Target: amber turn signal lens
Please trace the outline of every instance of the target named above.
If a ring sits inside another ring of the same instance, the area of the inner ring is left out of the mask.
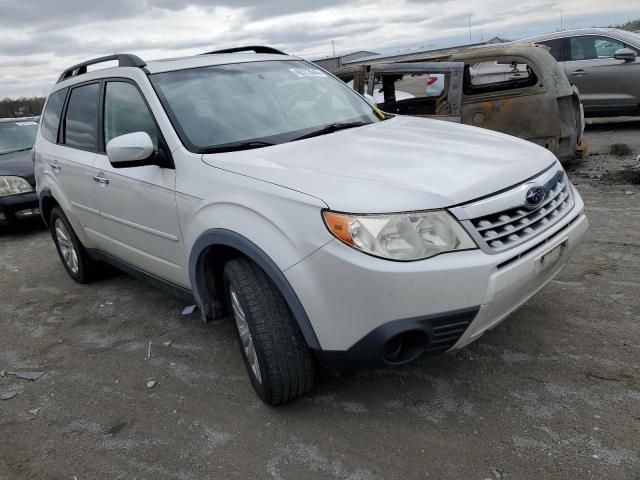
[[[323,211],[323,218],[327,227],[333,235],[342,241],[350,245],[354,244],[349,232],[349,226],[355,219],[355,217],[349,215],[336,213],[328,211]]]

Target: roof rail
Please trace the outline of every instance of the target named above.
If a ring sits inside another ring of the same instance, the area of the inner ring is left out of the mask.
[[[211,51],[203,53],[203,55],[210,54],[222,54],[227,53],[248,52],[252,51],[259,54],[272,54],[287,55],[286,53],[272,47],[266,46],[258,46],[253,46],[237,47],[219,50]]]
[[[87,66],[105,62],[117,60],[119,63],[119,67],[137,67],[141,68],[146,66],[146,63],[137,56],[130,54],[114,54],[89,60],[78,64],[66,69],[60,76],[56,83],[57,83],[70,78],[87,73]]]

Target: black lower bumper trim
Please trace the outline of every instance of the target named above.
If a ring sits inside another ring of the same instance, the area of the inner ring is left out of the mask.
[[[346,351],[326,350],[315,350],[316,357],[321,364],[330,369],[344,371],[351,371],[366,368],[383,366],[395,363],[406,363],[404,362],[391,362],[384,358],[388,351],[389,342],[404,335],[409,338],[413,336],[420,338],[421,346],[415,358],[422,355],[431,355],[447,351],[458,341],[476,316],[480,307],[478,306],[439,314],[392,321],[384,324],[373,330]],[[412,348],[419,348],[413,344]]]
[[[35,192],[30,192],[28,193],[0,197],[0,219],[0,224],[10,224],[22,220],[19,212],[26,210],[39,209],[39,203]],[[38,217],[38,215],[28,216],[26,214],[24,219],[29,219],[34,217]]]

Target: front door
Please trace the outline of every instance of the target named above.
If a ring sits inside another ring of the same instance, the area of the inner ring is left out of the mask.
[[[623,42],[609,37],[590,35],[569,38],[568,53],[569,58],[565,65],[566,72],[570,80],[578,87],[585,110],[593,112],[621,112],[626,110],[634,111],[639,102],[637,97],[638,83],[640,76],[640,61],[627,62],[615,59],[614,55],[617,50],[627,47]]]
[[[188,272],[185,265],[186,259],[178,218],[175,194],[175,170],[152,165],[126,168],[113,168],[105,153],[99,153],[95,160],[97,194],[100,208],[101,224],[99,243],[101,249],[134,267],[182,286],[188,285]],[[148,133],[152,139],[157,152],[165,147],[161,134],[146,103],[136,85],[130,81],[105,81],[104,90],[103,132],[105,145],[112,139],[121,135],[142,131]]]

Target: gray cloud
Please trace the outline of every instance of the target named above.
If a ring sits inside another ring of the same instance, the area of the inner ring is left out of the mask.
[[[391,53],[419,48],[443,47],[468,42],[467,20],[471,13],[473,41],[499,34],[517,38],[556,29],[559,22],[560,0],[537,0],[509,5],[500,0],[487,0],[461,3],[456,0],[274,0],[0,0],[0,26],[3,36],[0,46],[0,97],[44,93],[63,69],[84,59],[116,52],[131,52],[148,59],[188,54],[243,44],[268,44],[296,54],[314,58],[331,54],[333,41],[338,52],[356,49],[364,49]],[[634,9],[595,0],[562,0],[566,26],[608,25],[626,21],[628,15],[638,16]]]
[[[256,20],[341,6],[345,0],[323,0],[321,3],[315,0],[279,0],[275,1],[237,0],[218,0],[214,2],[206,0],[113,0],[103,1],[71,0],[3,0],[0,26],[23,26],[27,28],[36,27],[42,29],[71,25],[81,22],[91,22],[130,18],[144,15],[156,10],[181,11],[190,6],[197,6],[207,10],[217,7],[225,7],[244,10],[250,20]],[[366,0],[352,0],[348,3],[352,6],[366,3]]]

